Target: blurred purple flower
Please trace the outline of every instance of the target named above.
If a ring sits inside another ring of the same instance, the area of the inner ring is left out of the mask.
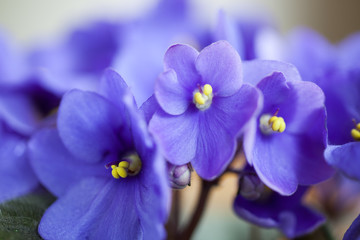
[[[250,222],[263,227],[270,228],[277,228],[285,234],[289,238],[294,238],[311,232],[323,223],[325,220],[323,216],[307,207],[302,204],[302,198],[306,190],[306,187],[299,187],[295,193],[291,196],[283,196],[266,188],[258,188],[263,190],[258,192],[258,197],[254,199],[250,199],[245,195],[242,194],[243,189],[241,187],[245,184],[241,184],[238,195],[235,199],[233,206],[235,211],[238,216]],[[252,179],[258,178],[257,182],[262,181],[256,176],[255,172],[251,173],[249,169],[244,174],[251,174]]]
[[[35,130],[44,124],[43,120],[59,102],[58,98],[52,95],[44,89],[38,84],[39,78],[35,71],[28,66],[23,60],[23,55],[18,54],[7,39],[6,41],[6,36],[1,34],[0,39],[0,143],[0,172],[1,176],[0,187],[0,202],[2,202],[28,193],[34,189],[38,185],[38,181],[28,161],[26,149],[27,140]]]
[[[344,240],[359,240],[360,238],[360,214],[353,222],[349,228],[345,233],[343,239]]]
[[[299,185],[312,185],[331,177],[333,170],[325,161],[323,155],[326,145],[327,134],[325,124],[326,116],[323,93],[319,87],[312,83],[302,81],[297,71],[292,65],[280,62],[259,60],[257,61],[244,62],[244,80],[257,86],[262,92],[264,99],[264,106],[257,120],[253,120],[244,137],[244,150],[247,160],[255,169],[261,180],[269,187],[282,195],[290,195],[294,193]]]
[[[219,41],[203,49],[200,53],[190,46],[184,45],[175,45],[169,48],[165,55],[165,71],[158,78],[155,85],[155,96],[160,106],[150,121],[149,126],[150,130],[158,140],[165,156],[168,161],[176,165],[182,165],[190,162],[198,174],[203,178],[209,180],[213,179],[220,175],[231,161],[236,149],[238,136],[245,125],[258,109],[260,104],[259,92],[250,85],[242,84],[242,76],[241,59],[235,50],[226,41]]]
[[[39,226],[39,232],[45,239],[76,239],[80,238],[103,239],[160,239],[165,238],[164,224],[167,218],[169,192],[164,160],[159,153],[155,144],[147,131],[145,121],[140,116],[124,81],[117,73],[111,70],[107,70],[101,82],[101,95],[91,92],[73,90],[64,95],[59,110],[58,129],[44,129],[38,132],[32,139],[30,143],[30,154],[33,166],[41,182],[54,194],[59,198],[45,213]]]
[[[82,28],[76,29],[68,35],[66,39],[49,45],[43,44],[39,47],[34,48],[32,52],[28,55],[28,60],[32,67],[38,70],[41,75],[41,82],[42,86],[58,96],[62,96],[66,91],[75,88],[86,90],[95,90],[98,86],[98,80],[105,69],[112,66],[115,56],[122,46],[121,36],[123,27],[119,24],[104,22],[94,22],[86,28]]]

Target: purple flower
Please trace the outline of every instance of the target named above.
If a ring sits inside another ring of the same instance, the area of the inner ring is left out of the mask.
[[[68,35],[65,41],[61,41],[53,43],[49,46],[42,44],[41,47],[35,48],[29,55],[28,60],[33,68],[37,68],[41,77],[41,82],[42,86],[58,96],[62,96],[67,91],[74,88],[85,90],[95,90],[98,85],[98,80],[105,69],[111,66],[117,53],[121,49],[122,43],[121,38],[122,28],[120,25],[104,22],[94,22],[86,28],[82,28],[76,29]]]
[[[34,189],[38,185],[38,181],[32,169],[28,160],[26,148],[27,141],[33,132],[43,124],[43,120],[58,103],[59,99],[53,96],[39,86],[38,81],[39,79],[35,72],[23,62],[23,56],[18,54],[12,47],[9,42],[5,40],[5,36],[0,35],[0,49],[1,53],[0,60],[0,157],[0,172],[1,176],[0,189],[0,202],[2,202],[28,193]]]
[[[125,25],[125,34],[123,34],[123,48],[118,53],[113,66],[117,71],[121,73],[128,85],[132,90],[137,104],[140,106],[154,93],[154,83],[157,77],[163,70],[163,55],[170,45],[178,43],[188,43],[203,46],[202,42],[203,30],[197,26],[197,22],[190,16],[190,0],[171,0],[173,1],[162,0],[154,10],[148,13],[143,17]]]
[[[360,214],[354,221],[349,228],[345,233],[343,240],[359,240],[360,238]]]
[[[219,41],[205,48],[199,53],[192,47],[185,45],[175,45],[169,48],[165,55],[165,71],[158,78],[155,85],[155,96],[160,106],[150,121],[149,126],[150,130],[158,140],[163,150],[164,155],[168,161],[176,165],[182,165],[190,162],[199,175],[203,178],[208,180],[216,178],[223,172],[232,159],[237,145],[236,139],[247,122],[254,114],[259,106],[259,92],[248,84],[242,84],[242,73],[240,56],[226,41]]]
[[[249,186],[243,186],[248,184],[241,183],[238,196],[235,199],[233,206],[234,210],[238,216],[250,222],[263,227],[270,228],[277,228],[285,234],[289,238],[294,238],[311,232],[319,226],[325,221],[324,217],[305,206],[301,202],[303,196],[306,190],[306,187],[299,187],[297,191],[291,196],[283,196],[266,188],[257,186],[253,186],[253,183],[261,184],[259,179],[254,172],[250,174],[249,169],[245,174],[252,178],[252,184],[249,184],[258,190],[257,198],[248,198],[249,195],[242,193],[246,190],[249,191]],[[243,175],[242,180],[247,179],[247,177]],[[245,187],[246,189],[241,189]]]
[[[134,104],[133,98],[129,95],[126,84],[118,74],[111,70],[107,70],[101,82],[101,95],[96,93],[77,90],[73,90],[64,95],[60,106],[57,125],[58,129],[44,129],[38,132],[32,139],[30,143],[30,154],[33,166],[41,182],[54,194],[60,198],[45,212],[39,227],[39,234],[47,239],[160,239],[165,237],[163,225],[166,220],[169,194],[165,168],[165,162],[159,153],[155,144],[147,132],[145,122],[140,117]]]
[[[290,195],[294,193],[299,185],[311,185],[329,178],[333,173],[332,168],[327,165],[323,156],[326,145],[327,134],[325,125],[326,115],[324,104],[324,95],[320,88],[313,83],[301,81],[298,73],[292,65],[273,61],[252,61],[244,63],[244,79],[250,83],[255,84],[263,92],[264,106],[258,118],[252,122],[244,137],[244,151],[248,161],[255,169],[260,178],[267,186],[283,195]]]
[[[360,148],[359,144],[360,136],[360,75],[359,64],[360,46],[360,33],[353,34],[336,46],[329,43],[324,37],[312,30],[308,29],[298,29],[291,34],[285,48],[285,54],[283,58],[292,63],[297,67],[304,80],[313,82],[320,86],[325,95],[325,105],[327,110],[328,146],[325,153],[325,157],[327,162],[349,176],[355,178],[360,179],[360,175],[358,170],[360,161],[354,161],[360,158]]]

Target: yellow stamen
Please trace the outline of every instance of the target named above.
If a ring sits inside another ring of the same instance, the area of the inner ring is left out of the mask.
[[[352,129],[351,132],[351,136],[352,134],[353,139],[359,141],[360,139],[360,131],[356,129]]]
[[[356,126],[356,129],[360,131],[360,124],[359,122]]]
[[[284,130],[286,129],[286,124],[283,118],[281,116],[280,118],[282,119],[282,123],[278,131],[281,133],[285,131]]]
[[[196,92],[194,95],[194,98],[196,102],[197,103],[201,105],[205,104],[205,100],[200,92]]]
[[[129,163],[126,161],[121,161],[118,165],[118,167],[127,168],[129,168]]]
[[[126,178],[128,174],[126,170],[125,169],[121,167],[117,167],[116,170],[119,176],[123,178]]]
[[[212,86],[209,84],[205,84],[203,88],[203,92],[206,96],[210,96],[211,95],[213,90],[212,91]]]
[[[286,124],[283,118],[282,117],[272,116],[269,120],[268,122],[271,127],[272,130],[275,131],[280,132],[280,133],[284,132],[286,128]]]
[[[116,179],[119,179],[120,177],[117,171],[117,169],[115,165],[110,166],[113,168],[112,172],[111,172],[113,177]]]

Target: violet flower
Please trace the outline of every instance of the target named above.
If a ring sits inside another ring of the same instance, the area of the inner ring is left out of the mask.
[[[360,159],[359,141],[360,137],[360,108],[359,104],[360,100],[360,72],[359,67],[360,43],[360,33],[353,34],[336,46],[329,43],[324,37],[312,30],[304,28],[295,30],[284,45],[285,50],[282,58],[296,65],[305,81],[310,81],[316,83],[324,92],[326,100],[328,137],[329,146],[327,148],[325,154],[326,161],[350,177],[360,179],[360,175],[358,169],[360,162],[353,159]]]
[[[174,165],[182,165],[190,162],[198,174],[203,178],[209,180],[213,179],[220,175],[231,161],[236,149],[238,135],[249,120],[256,112],[260,104],[259,92],[250,85],[242,84],[242,71],[240,58],[236,51],[226,41],[219,41],[203,49],[200,53],[190,46],[184,45],[175,45],[169,48],[165,55],[165,71],[158,78],[155,85],[155,96],[160,106],[150,121],[149,127],[162,148],[165,158]]]
[[[359,240],[360,238],[360,214],[353,222],[349,228],[345,233],[343,239],[344,240]]]
[[[35,189],[38,185],[38,181],[29,163],[26,149],[27,141],[33,132],[43,124],[43,118],[58,104],[59,99],[53,96],[40,86],[39,81],[39,76],[23,61],[22,56],[14,50],[10,44],[2,34],[0,37],[0,48],[2,53],[0,57],[0,158],[0,173],[1,177],[0,186],[0,202],[6,201],[28,193]]]
[[[128,23],[124,27],[124,33],[122,36],[122,49],[118,52],[113,66],[117,71],[121,73],[129,87],[131,88],[138,106],[141,106],[154,92],[154,84],[157,77],[163,70],[163,56],[168,47],[177,43],[182,43],[195,45],[200,47],[204,46],[203,33],[203,29],[198,26],[197,22],[190,15],[190,0],[175,0],[169,1],[165,0],[161,0],[154,10],[149,12],[141,18]]]
[[[257,177],[255,173],[250,173],[248,170],[240,179],[242,182],[240,186],[239,193],[235,199],[233,206],[234,210],[238,216],[254,224],[267,228],[277,228],[289,238],[294,238],[311,232],[325,222],[325,217],[302,204],[302,198],[306,190],[306,187],[299,187],[293,195],[289,196],[283,196],[263,186],[261,188],[261,180]],[[249,192],[253,188],[252,194],[244,193],[245,189]],[[259,194],[254,195],[254,191]],[[253,178],[249,180],[245,179]]]
[[[39,234],[46,239],[159,239],[166,238],[163,225],[166,221],[169,196],[164,159],[160,156],[155,144],[146,129],[146,124],[137,111],[133,98],[129,95],[126,84],[118,74],[111,70],[107,70],[101,82],[101,94],[76,90],[69,91],[63,98],[59,110],[58,129],[44,129],[38,132],[32,139],[30,143],[30,152],[33,166],[41,182],[54,194],[60,198],[45,212],[39,227]]]
[[[301,81],[298,73],[292,65],[274,61],[258,61],[244,62],[244,80],[257,85],[263,94],[264,100],[264,106],[257,120],[253,120],[246,132],[244,139],[244,150],[247,160],[255,169],[261,180],[269,187],[282,195],[290,195],[294,193],[299,185],[312,185],[329,178],[333,173],[332,169],[325,161],[323,155],[326,145],[327,134],[325,124],[326,116],[323,93],[319,87],[313,83]]]
[[[85,90],[95,90],[98,86],[98,80],[105,69],[111,66],[115,58],[117,52],[121,49],[122,43],[121,39],[122,27],[120,24],[116,24],[105,22],[95,22],[86,27],[75,29],[63,39],[50,45],[42,43],[41,47],[34,48],[32,52],[28,55],[28,60],[32,67],[37,69],[41,75],[41,83],[44,88],[61,97],[67,91],[74,88]]]

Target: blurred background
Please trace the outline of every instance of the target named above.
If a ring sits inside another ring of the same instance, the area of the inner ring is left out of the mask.
[[[137,17],[154,8],[159,0],[134,0],[130,1],[120,0],[80,0],[76,1],[68,0],[57,1],[39,0],[24,1],[20,0],[0,0],[0,27],[7,32],[18,45],[26,48],[41,40],[58,38],[75,28],[90,21],[102,19],[109,20],[129,20]],[[335,0],[304,0],[300,1],[278,0],[269,1],[263,0],[252,1],[238,0],[192,0],[193,15],[205,24],[214,25],[219,9],[222,9],[233,16],[252,17],[263,16],[270,17],[284,35],[295,26],[308,26],[319,32],[332,42],[336,43],[351,33],[360,30],[360,19],[359,15],[360,1],[354,0],[339,1]],[[242,221],[232,212],[232,202],[237,190],[237,179],[236,175],[230,175],[222,180],[217,188],[213,191],[205,213],[199,227],[194,235],[194,239],[265,239],[277,239],[282,238],[276,230],[259,230],[255,227]],[[185,209],[183,213],[185,218],[192,210],[195,204],[200,182],[197,176],[193,176],[192,186],[182,192],[182,203]],[[337,239],[342,237],[343,233],[360,211],[355,211],[347,217],[338,220],[342,223],[332,229]]]
[[[26,45],[40,38],[49,37],[53,38],[62,34],[75,25],[79,25],[92,19],[130,19],[140,15],[154,7],[159,0],[134,0],[130,1],[122,0],[83,0],[75,1],[67,0],[59,1],[37,0],[28,1],[18,0],[0,0],[0,25],[19,42]],[[252,15],[270,15],[281,31],[285,33],[296,26],[303,25],[310,27],[318,31],[333,42],[337,42],[349,34],[360,29],[360,22],[358,10],[360,9],[360,2],[356,0],[347,0],[341,2],[337,0],[319,0],[315,1],[309,0],[296,1],[280,0],[267,1],[265,0],[256,0],[252,1],[244,0],[193,0],[194,14],[198,15],[204,22],[214,23],[218,10],[222,9],[231,14],[237,16]]]

